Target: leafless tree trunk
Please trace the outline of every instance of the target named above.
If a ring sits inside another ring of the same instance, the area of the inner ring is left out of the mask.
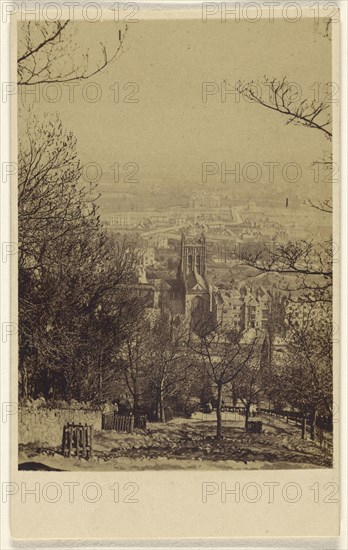
[[[310,420],[310,437],[314,442],[316,435],[316,426],[317,416],[317,412],[318,411],[314,410],[311,415]]]
[[[163,384],[162,381],[159,387],[159,393],[158,397],[159,405],[159,421],[163,423],[166,421],[165,414],[164,402],[163,393]]]
[[[250,406],[251,406],[250,402],[247,402],[246,406],[245,404],[245,428],[246,432],[248,428],[248,423],[250,415]]]
[[[222,416],[221,412],[222,404],[222,384],[218,382],[217,387],[217,407],[216,411],[217,419],[217,424],[216,439],[222,439]]]
[[[302,417],[301,432],[301,439],[305,440],[306,438],[307,420],[305,412]]]

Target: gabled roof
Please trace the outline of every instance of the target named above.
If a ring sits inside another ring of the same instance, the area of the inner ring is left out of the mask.
[[[186,284],[188,292],[189,291],[193,290],[197,290],[197,286],[201,288],[203,290],[208,291],[208,285],[207,283],[201,275],[195,270],[190,273],[186,279]]]

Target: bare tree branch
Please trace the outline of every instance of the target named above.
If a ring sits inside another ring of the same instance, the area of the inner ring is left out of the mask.
[[[311,101],[305,100],[298,102],[293,98],[294,92],[293,87],[285,76],[280,82],[276,78],[270,79],[266,77],[259,83],[252,81],[243,85],[242,81],[237,84],[236,89],[240,94],[249,100],[281,114],[287,117],[287,124],[294,122],[301,125],[319,130],[325,134],[328,139],[332,140],[332,132],[331,128],[332,120],[329,105],[315,100]],[[259,87],[254,85],[260,84],[264,87],[269,90],[269,96],[265,98],[256,91]]]
[[[41,22],[37,23],[27,22],[23,24],[24,37],[20,45],[25,51],[17,58],[17,83],[21,86],[30,86],[47,83],[66,83],[81,80],[86,80],[97,74],[114,61],[122,50],[128,28],[126,24],[123,34],[119,33],[120,39],[114,52],[109,54],[105,45],[100,42],[99,60],[92,62],[88,50],[82,53],[78,60],[78,45],[72,43],[72,23],[68,20],[64,22]]]

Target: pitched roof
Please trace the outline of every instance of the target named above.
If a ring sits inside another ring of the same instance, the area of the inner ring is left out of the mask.
[[[186,279],[187,291],[193,290],[198,284],[203,290],[208,290],[208,285],[207,283],[201,275],[195,270],[190,273]]]

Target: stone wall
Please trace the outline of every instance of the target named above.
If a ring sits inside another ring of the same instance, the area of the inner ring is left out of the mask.
[[[101,416],[102,414],[100,410],[77,409],[69,408],[49,408],[43,407],[37,408],[22,406],[19,409],[19,428],[18,441],[20,444],[33,443],[55,447],[62,444],[63,425],[67,423],[85,424],[92,425],[94,430],[101,430]]]

